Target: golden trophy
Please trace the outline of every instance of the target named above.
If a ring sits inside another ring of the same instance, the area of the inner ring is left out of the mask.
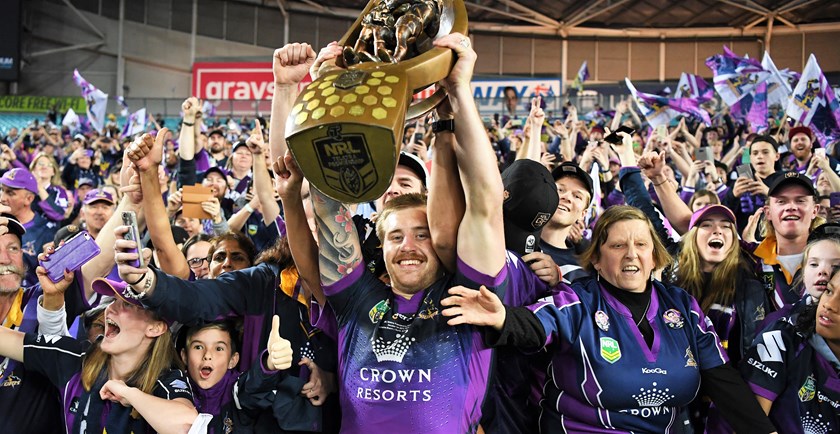
[[[455,32],[467,34],[467,15],[463,0],[371,0],[356,22],[340,41],[345,50],[331,69],[322,68],[320,77],[304,88],[295,103],[287,121],[286,137],[289,148],[306,178],[320,191],[334,199],[348,204],[375,200],[387,190],[396,168],[406,120],[419,117],[431,110],[447,96],[440,86],[431,97],[411,104],[413,94],[447,77],[456,59],[452,50],[432,46],[433,39]]]

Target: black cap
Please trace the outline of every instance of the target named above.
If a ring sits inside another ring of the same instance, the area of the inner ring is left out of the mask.
[[[556,186],[550,172],[541,163],[528,159],[516,160],[501,174],[504,186],[504,199],[503,206],[505,241],[507,249],[521,255],[540,250],[538,245],[541,230],[549,221],[556,210],[559,202]]]
[[[551,173],[554,181],[558,180],[565,177],[574,177],[580,180],[585,186],[590,197],[590,201],[592,200],[594,193],[594,189],[591,176],[587,173],[576,164],[571,162],[564,162],[555,167]]]
[[[750,150],[751,150],[753,144],[760,142],[765,142],[771,144],[776,151],[778,151],[778,143],[772,136],[766,135],[758,135],[753,138],[753,139],[750,145]]]
[[[812,231],[810,233],[806,242],[810,243],[827,239],[831,239],[835,240],[840,241],[840,223],[826,223],[819,226]]]
[[[428,175],[428,171],[425,165],[420,158],[412,154],[404,152],[400,152],[398,163],[398,165],[404,166],[416,174],[424,186],[426,186]]]
[[[214,172],[218,173],[219,174],[225,179],[227,179],[228,174],[226,170],[224,168],[217,166],[212,166],[205,171],[201,174],[201,178],[202,180],[206,178],[209,173]]]
[[[813,196],[817,197],[818,193],[814,186],[813,181],[807,176],[794,171],[781,172],[777,172],[772,175],[768,184],[769,185],[768,196],[773,196],[781,187],[794,184],[802,186]]]
[[[247,144],[245,141],[239,140],[241,141],[238,141],[233,145],[231,153],[235,153],[238,148],[243,146],[247,148]]]
[[[215,134],[218,134],[222,136],[222,137],[226,137],[225,136],[224,132],[220,129],[216,129],[209,131],[208,136],[209,137]]]
[[[17,235],[21,240],[26,231],[22,224],[18,221],[16,217],[11,214],[7,213],[2,213],[0,216],[7,218],[8,222],[7,226],[10,233]]]

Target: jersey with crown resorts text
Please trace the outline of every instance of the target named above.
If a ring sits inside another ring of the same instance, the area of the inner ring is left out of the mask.
[[[125,407],[115,402],[102,400],[99,391],[108,379],[105,375],[100,374],[90,391],[84,391],[81,380],[82,360],[90,344],[67,337],[50,336],[27,333],[24,338],[24,359],[28,369],[46,376],[59,391],[68,433],[111,432],[131,432],[138,434],[156,432],[142,419],[134,419],[130,417],[132,407]],[[157,397],[169,400],[180,398],[193,402],[193,396],[187,377],[181,370],[164,370],[151,394]]]
[[[648,347],[629,310],[600,285],[593,277],[562,288],[553,298],[553,303],[541,302],[528,307],[534,312],[546,331],[546,345],[553,356],[547,377],[540,421],[541,433],[592,432],[675,432],[680,410],[694,399],[700,387],[700,370],[710,369],[728,362],[725,353],[709,322],[693,298],[682,289],[654,282],[645,320],[649,322],[654,334],[653,343]]]
[[[456,274],[443,276],[427,289],[408,300],[395,295],[390,287],[378,280],[364,267],[358,267],[342,279],[324,289],[337,318],[338,330],[340,397],[342,412],[342,432],[350,434],[376,432],[439,434],[475,433],[477,429],[490,375],[493,351],[486,347],[478,328],[465,325],[451,327],[442,315],[440,301],[448,296],[448,289],[459,284],[475,289],[484,284],[506,303],[521,304],[521,299],[532,298],[543,285],[517,257],[508,253],[506,264],[496,277],[480,274],[459,259]]]
[[[768,415],[780,433],[840,433],[840,381],[837,370],[816,347],[828,348],[821,337],[814,335],[807,337],[797,332],[787,318],[781,318],[756,337],[741,366],[741,373],[755,394],[774,402]],[[833,363],[838,363],[832,353]]]

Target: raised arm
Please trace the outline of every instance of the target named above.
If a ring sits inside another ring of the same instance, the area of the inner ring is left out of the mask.
[[[540,132],[545,118],[545,114],[540,106],[541,99],[539,95],[531,100],[531,110],[527,121],[530,128],[530,133],[527,141],[525,141],[520,152],[517,152],[517,159],[530,159],[539,162],[542,150],[542,145]]]
[[[638,161],[639,167],[652,183],[659,199],[664,213],[674,229],[681,234],[687,232],[692,213],[686,204],[682,200],[676,190],[676,185],[672,184],[662,172],[665,164],[665,158],[664,153],[646,152]]]
[[[158,176],[158,172],[162,158],[163,144],[163,138],[168,130],[164,128],[157,135],[154,140],[148,135],[144,135],[136,147],[130,145],[127,155],[139,172],[141,188],[143,195],[142,205],[144,213],[147,217],[146,222],[151,240],[157,250],[160,269],[169,274],[185,279],[189,278],[190,270],[185,257],[176,244],[172,234],[170,221],[163,200]]]
[[[449,76],[441,84],[446,88],[456,119],[455,134],[458,145],[455,150],[466,200],[465,214],[458,229],[457,250],[459,258],[480,273],[495,276],[502,268],[505,262],[504,238],[499,236],[503,232],[502,210],[503,188],[501,178],[497,169],[496,158],[475,104],[470,85],[474,66],[477,56],[471,47],[470,40],[461,34],[453,33],[435,41],[436,46],[453,49],[458,58]]]
[[[288,152],[283,158],[279,158],[275,163],[274,170],[285,215],[286,230],[289,247],[301,280],[303,289],[309,291],[321,307],[326,306],[326,298],[321,287],[322,280],[319,261],[319,249],[314,240],[305,214],[303,198],[301,192],[303,177],[292,156]]]
[[[280,117],[277,113],[288,113],[298,93],[298,85],[309,72],[310,67],[314,64],[316,57],[315,52],[309,44],[293,43],[276,50],[273,57],[273,70],[275,82],[275,89],[272,101],[272,115],[270,120],[269,141],[272,161],[284,156],[287,148],[285,133],[286,116]]]
[[[463,218],[465,210],[464,192],[458,172],[458,165],[455,151],[456,143],[455,133],[448,131],[442,131],[436,134],[434,142],[434,151],[432,155],[432,169],[428,186],[427,213],[429,217],[429,226],[434,249],[441,262],[448,270],[454,271],[456,263],[456,252],[458,225]],[[436,108],[440,120],[456,118],[447,99]]]
[[[319,271],[321,284],[325,286],[333,284],[352,272],[357,267],[362,266],[362,253],[358,234],[352,220],[352,215],[345,205],[334,200],[312,187],[310,192],[317,223],[319,262]],[[320,287],[312,290],[321,291]]]
[[[140,190],[139,180],[128,157],[124,155],[122,168],[120,174],[121,186],[120,190],[124,192],[123,196],[113,214],[100,231],[96,241],[100,248],[100,253],[84,265],[81,270],[84,277],[84,290],[85,298],[89,299],[94,295],[91,284],[94,278],[107,276],[115,265],[114,249],[115,237],[114,232],[115,228],[122,224],[122,212],[127,211],[133,211],[137,214],[139,229],[145,227],[145,221],[142,205],[142,194]],[[129,180],[134,179],[134,184]],[[157,176],[154,181],[157,182]]]
[[[273,192],[274,191],[270,174],[266,163],[265,156],[269,152],[268,145],[263,138],[262,128],[259,120],[255,120],[256,127],[247,141],[248,148],[251,150],[253,158],[253,183],[254,191],[261,205],[264,225],[270,225],[280,214],[280,208],[275,199]]]

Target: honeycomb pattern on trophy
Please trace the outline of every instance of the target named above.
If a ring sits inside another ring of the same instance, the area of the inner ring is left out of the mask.
[[[393,111],[397,106],[397,100],[391,95],[394,91],[393,86],[400,83],[400,77],[381,71],[374,71],[367,73],[356,72],[350,73],[337,73],[326,76],[319,82],[313,82],[304,89],[300,101],[291,109],[295,125],[300,126],[309,120],[320,121],[321,119],[340,118],[348,114],[353,117],[370,116],[377,120],[382,120],[395,115]],[[352,77],[346,78],[345,75],[352,75]]]

